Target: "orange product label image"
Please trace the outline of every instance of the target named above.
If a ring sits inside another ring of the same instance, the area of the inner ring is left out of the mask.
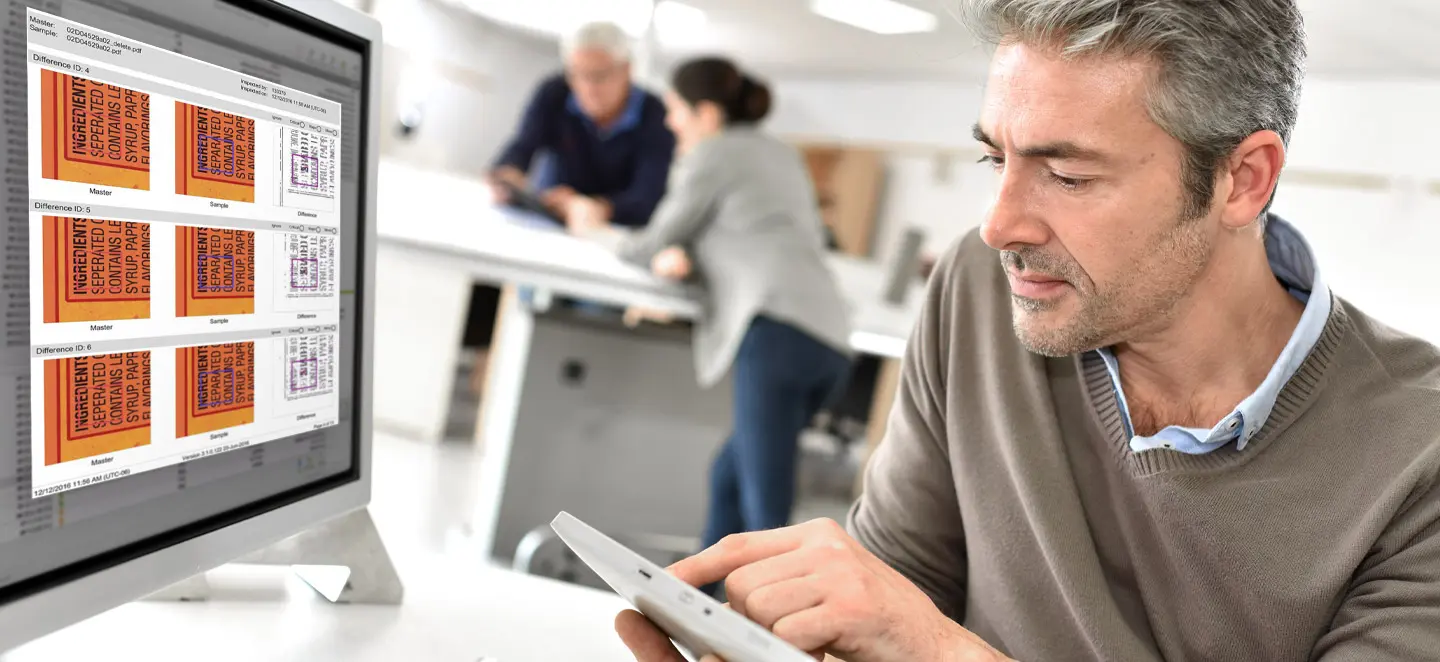
[[[47,216],[42,219],[43,322],[47,323],[142,319],[150,318],[150,223]]]
[[[176,348],[177,438],[210,432],[252,423],[255,419],[255,347],[253,342],[242,342],[192,347]]]
[[[251,231],[187,226],[178,226],[176,230],[176,261],[177,316],[201,316],[250,314],[254,312],[255,288],[255,233]]]
[[[241,116],[176,101],[176,192],[180,194],[243,202],[255,202],[255,120]]]
[[[123,87],[43,69],[41,73],[42,176],[47,179],[142,190],[150,190],[150,95]]]
[[[122,353],[45,360],[45,462],[47,466],[148,445],[151,438],[151,355],[148,350]]]

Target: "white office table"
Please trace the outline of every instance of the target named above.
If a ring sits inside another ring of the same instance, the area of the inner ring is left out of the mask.
[[[377,425],[420,439],[436,439],[442,433],[472,282],[525,285],[579,299],[668,311],[682,318],[692,317],[700,310],[694,292],[625,263],[602,248],[574,238],[515,213],[490,206],[488,189],[478,180],[418,170],[402,164],[383,161],[378,199],[379,270],[377,301]],[[890,305],[881,300],[884,268],[877,262],[835,255],[829,263],[852,308],[852,348],[859,352],[897,359],[902,353],[919,308],[919,287],[911,287],[904,305]]]
[[[224,571],[210,577],[220,596],[204,603],[133,602],[5,654],[0,652],[0,662],[51,662],[93,660],[112,662],[403,662],[476,662],[488,656],[496,662],[554,662],[560,660],[583,660],[587,662],[634,662],[612,629],[613,616],[628,605],[614,594],[488,567],[476,562],[461,566],[453,556],[436,556],[402,566],[407,591],[401,606],[339,605],[328,604],[301,587],[288,591],[273,568],[225,581]]]
[[[568,236],[555,227],[522,213],[484,205],[471,217],[459,222],[454,216],[382,214],[378,229],[382,248],[462,269],[476,280],[493,283],[520,283],[577,298],[626,306],[641,306],[671,312],[682,318],[694,317],[699,309],[695,290],[653,276],[647,271],[621,261],[602,247]],[[880,300],[884,269],[873,261],[832,254],[827,261],[853,309],[851,348],[861,352],[898,359],[918,311],[916,296],[909,296],[905,305],[891,305]]]
[[[491,348],[479,433],[486,452],[479,483],[488,492],[475,516],[474,529],[496,559],[510,561],[523,538],[559,510],[568,510],[610,533],[693,538],[704,518],[708,462],[730,428],[730,389],[726,383],[706,392],[696,386],[689,335],[684,329],[644,329],[632,332],[555,312],[543,313],[513,297],[505,297]],[[697,292],[626,264],[601,247],[568,236],[526,216],[492,207],[483,183],[381,163],[376,334],[376,425],[417,439],[437,439],[442,432],[472,283],[527,285],[557,295],[624,306],[640,306],[692,317],[699,311]],[[885,273],[878,263],[834,256],[830,264],[852,307],[852,346],[856,351],[898,358],[918,312],[921,288],[912,286],[905,306],[886,305],[880,297]]]
[[[6,654],[0,652],[0,662],[68,662],[86,660],[118,662],[475,662],[486,655],[501,662],[550,662],[557,661],[632,662],[610,627],[624,601],[609,593],[497,569],[484,562],[466,525],[478,491],[473,476],[481,457],[473,446],[434,444],[376,434],[371,514],[406,590],[400,606],[340,605],[326,604],[283,567],[228,566],[208,575],[213,597],[205,603],[134,602]]]

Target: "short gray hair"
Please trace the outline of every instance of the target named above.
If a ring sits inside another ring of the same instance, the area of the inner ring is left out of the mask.
[[[620,62],[628,62],[631,58],[630,38],[621,27],[613,22],[601,22],[585,23],[561,41],[561,56],[567,58],[577,50],[601,50]]]
[[[1015,42],[1059,48],[1067,56],[1098,54],[1154,57],[1160,69],[1147,98],[1150,117],[1186,147],[1184,182],[1188,195],[1186,211],[1197,217],[1209,208],[1218,169],[1243,139],[1260,130],[1273,130],[1288,144],[1296,120],[1306,55],[1303,22],[1295,0],[957,0],[956,17],[983,41],[993,45]]]

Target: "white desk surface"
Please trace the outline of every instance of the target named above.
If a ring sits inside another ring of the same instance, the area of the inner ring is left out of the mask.
[[[693,292],[624,263],[601,247],[568,236],[555,229],[548,230],[525,215],[489,206],[489,190],[478,180],[418,170],[404,164],[382,161],[378,209],[378,237],[388,247],[421,251],[431,259],[448,260],[471,271],[478,278],[525,283],[563,293],[623,305],[643,305],[693,317],[699,309]],[[905,306],[886,305],[881,297],[885,269],[876,261],[832,255],[830,265],[854,310],[852,346],[859,351],[891,357],[900,357],[919,309],[922,287],[918,283],[910,289]]]
[[[483,495],[476,478],[483,455],[471,444],[430,444],[379,434],[375,435],[373,497],[370,509],[406,589],[401,606],[335,605],[323,602],[284,568],[248,566],[222,568],[209,576],[218,598],[196,603],[136,601],[1,655],[0,662],[293,662],[475,662],[487,656],[499,662],[634,662],[612,630],[613,618],[626,604],[613,594],[502,570],[487,563],[470,523]]]
[[[285,582],[281,569],[261,568],[229,578],[223,568],[214,583],[224,599],[190,603],[140,602],[128,604],[0,656],[2,662],[52,662],[86,660],[164,662],[333,662],[474,662],[488,656],[497,662],[552,662],[558,660],[584,660],[588,662],[633,662],[611,627],[614,615],[627,605],[616,595],[483,566],[478,558],[469,569],[437,556],[432,562],[408,564],[400,569],[406,584],[405,602],[401,607],[327,604],[294,581]]]

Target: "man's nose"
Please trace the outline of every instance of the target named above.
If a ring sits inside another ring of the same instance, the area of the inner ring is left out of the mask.
[[[1036,211],[1031,193],[1019,173],[1008,169],[1001,176],[1000,184],[981,228],[982,239],[993,249],[1005,250],[1022,245],[1044,245],[1048,239],[1049,230]]]

